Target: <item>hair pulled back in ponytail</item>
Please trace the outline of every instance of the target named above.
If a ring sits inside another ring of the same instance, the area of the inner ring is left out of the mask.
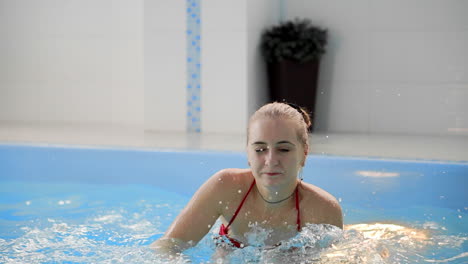
[[[248,126],[247,135],[249,135],[251,123],[260,118],[266,118],[279,119],[292,120],[296,124],[297,136],[299,141],[304,145],[304,149],[308,149],[309,145],[308,130],[311,125],[311,120],[310,116],[307,111],[303,108],[294,104],[285,102],[274,102],[265,105],[258,109],[250,118]]]

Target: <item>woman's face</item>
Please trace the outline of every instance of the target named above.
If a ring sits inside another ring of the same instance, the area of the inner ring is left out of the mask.
[[[279,186],[289,184],[296,179],[298,171],[304,164],[307,153],[302,143],[298,140],[296,132],[297,131],[296,124],[290,120],[266,118],[260,118],[250,123],[249,139],[247,145],[248,160],[254,176],[257,182],[267,186]]]

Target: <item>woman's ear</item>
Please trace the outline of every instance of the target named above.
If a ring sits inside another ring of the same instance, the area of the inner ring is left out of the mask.
[[[306,148],[304,152],[304,157],[301,163],[301,166],[304,167],[305,166],[305,162],[308,154],[308,148]]]

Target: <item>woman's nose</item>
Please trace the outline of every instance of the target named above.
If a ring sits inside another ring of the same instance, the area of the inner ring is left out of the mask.
[[[278,159],[278,155],[273,151],[269,150],[265,158],[265,162],[267,166],[268,165],[273,166],[278,165],[279,161]]]

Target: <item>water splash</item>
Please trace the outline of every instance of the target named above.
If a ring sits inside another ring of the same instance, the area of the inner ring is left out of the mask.
[[[421,209],[420,213],[430,211],[434,213],[433,220],[409,221],[409,224],[372,223],[349,225],[343,230],[327,225],[308,225],[298,234],[275,247],[267,246],[267,241],[272,231],[251,225],[252,231],[246,235],[249,245],[241,250],[234,249],[223,257],[215,256],[217,248],[213,238],[217,236],[219,221],[211,228],[211,232],[194,247],[175,257],[168,259],[157,255],[148,247],[150,243],[159,238],[186,204],[189,198],[177,196],[154,188],[135,186],[115,187],[107,186],[105,193],[101,186],[84,186],[83,193],[76,194],[76,185],[68,187],[60,185],[57,194],[31,196],[29,191],[22,196],[15,192],[13,202],[0,205],[0,263],[192,263],[360,263],[408,264],[413,263],[468,263],[468,254],[466,250],[468,243],[468,235],[460,222],[465,221],[467,208],[439,213],[431,208]],[[56,201],[65,201],[63,205],[58,205]],[[32,189],[43,190],[42,186]],[[460,221],[458,215],[464,216]],[[31,201],[27,205],[24,201]]]
[[[212,258],[216,248],[213,238],[220,223],[212,227],[213,232],[205,237],[197,246],[179,255],[169,259],[156,255],[148,248],[148,244],[163,233],[157,228],[158,224],[146,220],[147,213],[137,214],[125,212],[116,217],[105,218],[117,214],[115,209],[89,218],[80,224],[50,218],[40,223],[36,222],[21,228],[24,234],[14,239],[0,239],[0,263],[84,262],[115,263],[317,263],[321,264],[330,263],[396,263],[466,263],[468,256],[467,252],[443,256],[426,257],[431,251],[450,252],[462,248],[468,239],[464,236],[433,234],[435,228],[442,229],[433,223],[424,223],[420,229],[393,224],[360,224],[347,226],[344,231],[331,225],[309,225],[293,238],[283,241],[279,246],[271,247],[265,245],[271,231],[252,224],[252,232],[246,235],[249,245],[243,249],[236,249],[222,258]],[[113,218],[112,222],[106,221]]]
[[[387,224],[376,223],[370,224],[348,225],[344,231],[331,225],[308,225],[297,236],[282,242],[279,246],[272,248],[258,242],[243,249],[236,250],[221,259],[220,263],[315,263],[319,264],[332,263],[365,264],[399,264],[422,263],[439,263],[443,262],[458,263],[465,263],[468,259],[468,253],[463,253],[446,258],[428,258],[427,255],[434,251],[441,252],[456,252],[453,250],[460,250],[467,237],[440,235],[432,235],[425,229],[420,229],[394,224]],[[256,229],[254,236],[261,241],[264,237],[258,236]],[[425,225],[433,227],[433,222]]]

